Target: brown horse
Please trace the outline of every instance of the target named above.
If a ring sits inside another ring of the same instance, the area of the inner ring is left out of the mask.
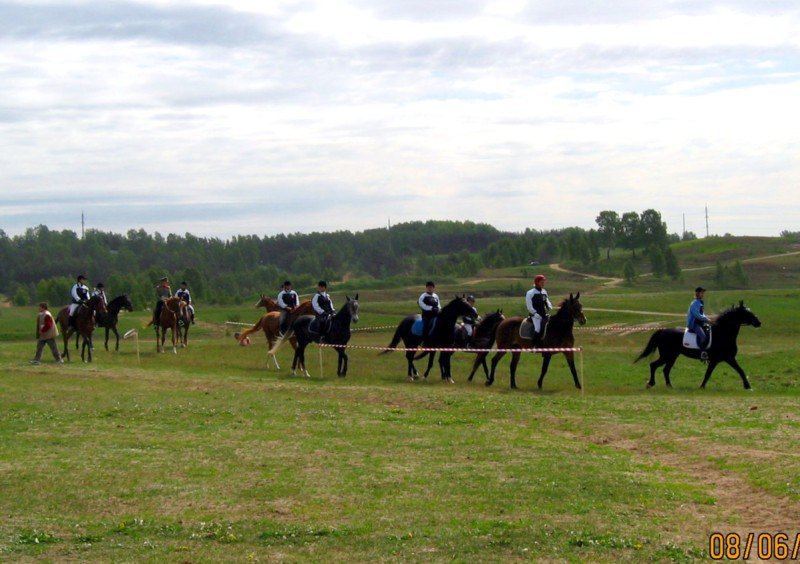
[[[533,340],[520,337],[520,326],[525,318],[517,316],[508,318],[499,324],[496,334],[496,344],[498,349],[539,348],[574,348],[573,326],[575,321],[582,325],[587,322],[579,299],[580,291],[575,296],[571,295],[562,301],[556,314],[551,317],[547,326],[544,339],[534,346]],[[570,351],[564,351],[576,388],[581,388],[574,362],[574,353]],[[510,370],[510,388],[517,388],[515,375],[521,352],[513,352]],[[541,373],[537,384],[540,390],[554,352],[543,352],[543,363]],[[494,382],[496,366],[505,353],[499,350],[494,356],[491,363],[491,371],[485,385],[490,386]]]
[[[157,352],[164,352],[164,346],[167,329],[171,330],[172,345],[173,353],[177,355],[177,343],[182,340],[179,331],[179,320],[183,320],[186,326],[189,322],[189,317],[186,311],[186,302],[175,296],[169,298],[165,301],[160,313],[159,320],[159,325],[156,329],[156,342]],[[152,318],[146,327],[148,327],[153,324]],[[160,343],[159,340],[159,329],[160,331]]]
[[[106,313],[106,307],[102,299],[98,296],[92,296],[86,304],[79,306],[74,315],[75,327],[69,325],[69,306],[66,306],[59,311],[57,319],[64,342],[64,351],[61,356],[70,360],[68,343],[72,334],[76,333],[83,337],[83,345],[81,351],[81,355],[82,361],[86,361],[85,356],[88,349],[88,362],[92,362],[92,353],[93,347],[92,336],[95,326],[95,313],[103,314]]]
[[[303,301],[290,313],[289,320],[289,329],[283,339],[280,339],[280,311],[269,311],[258,320],[254,326],[240,333],[237,339],[241,342],[248,335],[262,329],[267,341],[267,368],[271,358],[274,363],[276,369],[280,369],[275,353],[282,341],[288,339],[293,349],[296,350],[297,346],[297,341],[293,334],[291,328],[295,319],[303,315],[313,314],[313,309],[311,305],[311,301]],[[262,296],[262,300],[257,303],[255,307],[268,307],[266,303],[261,303],[267,300],[274,302],[271,298]]]

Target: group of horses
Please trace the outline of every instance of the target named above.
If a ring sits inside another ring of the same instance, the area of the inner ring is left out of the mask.
[[[83,345],[81,349],[81,360],[92,362],[93,341],[92,336],[95,326],[105,328],[105,349],[108,350],[108,345],[110,332],[114,333],[116,340],[116,350],[119,350],[119,334],[117,330],[118,316],[121,310],[133,311],[133,306],[127,294],[123,294],[112,299],[107,305],[100,296],[93,296],[76,310],[72,324],[70,324],[69,313],[69,305],[62,308],[57,315],[56,321],[59,325],[64,344],[63,358],[70,359],[68,343],[72,335],[76,335],[76,350],[79,345],[79,338],[83,337]]]
[[[540,349],[543,359],[537,387],[541,389],[553,355],[561,353],[565,356],[575,387],[581,389],[574,356],[575,347],[574,324],[584,325],[586,320],[579,292],[564,299],[550,318],[543,338],[534,344],[530,338],[523,337],[520,330],[525,318],[520,316],[506,318],[500,309],[485,316],[475,328],[471,341],[465,337],[464,327],[457,322],[463,315],[478,316],[475,308],[462,296],[456,296],[442,308],[429,334],[423,336],[413,329],[420,315],[409,315],[400,322],[390,342],[381,355],[394,351],[402,341],[407,363],[407,378],[417,381],[420,377],[414,361],[428,356],[428,362],[423,378],[428,379],[437,351],[442,380],[452,383],[451,358],[457,348],[476,354],[468,380],[472,380],[479,367],[484,369],[486,387],[494,383],[498,362],[510,351],[512,355],[510,370],[510,387],[517,388],[516,371],[523,349]],[[262,295],[256,307],[265,307],[267,311],[256,324],[238,335],[240,342],[254,332],[262,330],[266,336],[268,349],[267,365],[271,360],[279,370],[275,353],[284,340],[289,340],[295,352],[292,364],[293,375],[298,369],[308,376],[305,364],[305,349],[310,342],[321,342],[336,349],[338,354],[337,376],[346,376],[348,359],[346,349],[351,336],[350,323],[358,321],[358,295],[353,299],[347,297],[345,306],[334,316],[329,333],[322,335],[311,328],[314,317],[310,301],[303,302],[289,314],[289,329],[284,336],[280,334],[280,309],[274,300]],[[714,370],[720,363],[728,363],[740,376],[746,390],[751,388],[746,375],[735,359],[738,350],[736,342],[740,328],[745,325],[759,327],[762,323],[750,309],[741,302],[720,314],[712,325],[713,340],[708,350],[708,364],[702,384],[704,388]],[[700,360],[700,350],[683,347],[683,328],[657,329],[634,363],[658,351],[659,357],[651,363],[648,388],[654,386],[656,370],[662,366],[666,384],[671,388],[670,371],[680,354]],[[490,367],[485,359],[493,352]]]

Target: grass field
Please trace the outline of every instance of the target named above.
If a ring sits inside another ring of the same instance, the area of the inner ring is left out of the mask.
[[[673,389],[665,389],[660,374],[657,388],[645,391],[648,363],[631,364],[650,334],[642,331],[612,332],[597,330],[604,325],[680,325],[690,295],[683,288],[672,291],[601,290],[596,282],[553,275],[553,299],[581,288],[589,322],[575,333],[583,352],[585,394],[575,389],[563,358],[554,358],[542,392],[534,389],[542,359],[525,355],[518,374],[519,391],[508,390],[508,358],[502,361],[495,386],[486,389],[482,375],[466,383],[471,356],[455,355],[456,385],[442,384],[436,372],[430,382],[406,382],[404,356],[353,349],[347,378],[335,377],[335,352],[323,350],[322,375],[317,348],[308,350],[310,380],[290,375],[288,346],[278,354],[283,370],[266,370],[263,337],[255,337],[253,346],[240,348],[221,326],[225,320],[255,321],[260,313],[251,307],[201,309],[187,350],[157,355],[150,332],[142,333],[140,364],[130,339],[114,354],[97,347],[94,364],[30,365],[35,308],[0,308],[0,513],[0,560],[173,561],[177,562],[334,560],[585,561],[693,560],[707,558],[711,532],[787,532],[794,541],[800,519],[800,427],[796,312],[800,292],[792,290],[709,292],[708,311],[718,311],[742,298],[762,320],[762,329],[742,328],[739,358],[756,391],[746,393],[730,368],[718,367],[706,390],[698,390],[704,366],[682,358],[672,372]],[[361,326],[394,325],[415,306],[377,291],[361,293]],[[516,275],[511,271],[444,287],[440,295],[480,287],[490,296]],[[481,311],[502,307],[508,316],[522,311],[521,298],[478,298]],[[392,331],[356,332],[352,344],[387,345]],[[123,329],[142,326],[144,312],[123,316]]]

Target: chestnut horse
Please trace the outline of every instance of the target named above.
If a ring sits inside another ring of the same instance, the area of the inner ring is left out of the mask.
[[[280,369],[275,353],[280,344],[279,340],[280,334],[280,311],[270,311],[265,300],[274,301],[267,297],[262,296],[262,300],[257,303],[255,307],[268,307],[268,312],[259,319],[254,326],[244,331],[239,334],[238,339],[240,342],[248,335],[262,329],[267,341],[267,366],[269,369],[269,362],[271,358],[276,369]],[[297,347],[297,342],[292,332],[291,328],[295,319],[302,315],[313,314],[313,309],[309,300],[301,302],[290,314],[289,319],[289,330],[281,341],[287,338],[295,351]]]
[[[182,319],[184,324],[188,323],[188,316],[186,312],[186,302],[174,296],[169,298],[165,301],[160,313],[159,320],[159,326],[155,328],[156,332],[156,340],[157,352],[164,352],[164,346],[167,329],[171,329],[172,347],[173,353],[177,355],[177,344],[181,339],[178,322]],[[159,328],[160,330],[160,343],[159,340]],[[148,326],[153,323],[152,319]]]
[[[280,312],[280,308],[276,300],[261,293],[260,300],[255,304],[255,308],[264,307],[268,313],[271,312]]]
[[[565,298],[560,305],[558,311],[549,320],[544,339],[534,346],[532,340],[520,337],[520,326],[525,318],[517,316],[508,318],[499,324],[496,334],[497,349],[536,348],[574,348],[573,326],[575,321],[582,325],[587,322],[579,299],[580,291],[574,297],[571,293],[569,298]],[[510,388],[517,389],[515,375],[521,352],[513,352],[510,370]],[[554,352],[543,352],[543,361],[541,373],[537,385],[540,390]],[[575,385],[579,389],[581,388],[574,362],[574,353],[570,351],[564,351]],[[506,353],[499,350],[494,356],[491,363],[491,371],[485,386],[490,386],[494,381],[496,367],[499,361]]]
[[[70,361],[69,350],[69,340],[72,334],[77,332],[83,339],[83,345],[81,351],[81,359],[85,361],[85,354],[88,349],[88,362],[92,362],[92,353],[93,347],[92,336],[95,326],[95,314],[106,314],[106,307],[102,299],[98,296],[92,296],[85,305],[79,306],[75,313],[74,318],[75,323],[74,327],[69,325],[69,306],[66,306],[59,311],[57,319],[64,342],[64,351],[61,356]]]

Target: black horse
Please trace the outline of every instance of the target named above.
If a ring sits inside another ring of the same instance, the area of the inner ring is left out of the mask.
[[[429,335],[423,337],[412,334],[412,327],[420,315],[409,315],[401,321],[387,349],[379,354],[387,354],[399,344],[401,338],[406,349],[406,357],[408,365],[408,378],[414,380],[419,379],[419,374],[414,364],[415,353],[414,349],[421,345],[433,348],[449,348],[454,346],[454,331],[457,319],[463,315],[478,316],[475,308],[467,302],[464,296],[457,296],[442,308]],[[443,380],[453,383],[450,362],[453,352],[442,351],[439,358],[439,364]],[[433,361],[432,357],[429,361],[429,367]],[[425,372],[425,379],[429,373]]]
[[[307,346],[310,342],[324,343],[331,345],[344,345],[336,348],[338,354],[337,375],[341,377],[346,376],[348,365],[348,358],[345,345],[349,342],[351,335],[350,322],[358,323],[358,294],[352,299],[346,296],[346,303],[333,317],[329,331],[323,335],[318,334],[312,324],[316,316],[308,315],[300,316],[292,323],[292,329],[297,342],[292,365],[292,373],[295,374],[298,369],[303,371],[305,377],[310,377],[306,367],[304,354]]]
[[[98,327],[105,328],[105,351],[109,350],[108,344],[110,331],[113,331],[116,338],[116,345],[115,350],[119,351],[119,343],[120,337],[117,328],[119,312],[124,309],[132,313],[133,309],[132,304],[127,294],[123,294],[114,298],[108,305],[106,314],[100,313],[96,313],[96,322]]]
[[[757,328],[761,326],[761,322],[755,314],[740,301],[738,306],[734,306],[722,312],[712,324],[712,341],[708,351],[708,365],[701,387],[704,389],[713,371],[720,362],[726,362],[740,375],[745,389],[752,389],[747,376],[735,359],[738,349],[736,342],[741,325],[750,325]],[[663,365],[663,371],[666,385],[671,388],[670,371],[680,354],[699,360],[701,352],[697,349],[689,349],[683,346],[684,329],[661,329],[654,332],[646,346],[635,362],[649,356],[658,348],[659,358],[650,363],[650,378],[647,384],[648,389],[655,385],[655,373],[657,368]]]

